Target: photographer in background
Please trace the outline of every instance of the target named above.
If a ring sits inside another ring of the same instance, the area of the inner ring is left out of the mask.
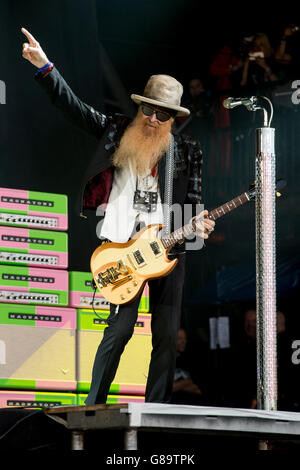
[[[279,79],[283,80],[291,77],[297,78],[296,75],[299,71],[299,62],[297,62],[299,46],[299,35],[300,27],[294,24],[290,24],[285,28],[279,44],[275,53],[276,65],[276,71]]]
[[[245,58],[241,82],[241,86],[251,88],[259,86],[277,80],[277,76],[274,72],[275,64],[275,55],[268,36],[263,33],[257,33],[254,37],[250,49],[246,58]]]

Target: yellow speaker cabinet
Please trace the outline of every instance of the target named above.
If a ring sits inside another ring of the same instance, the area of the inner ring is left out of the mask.
[[[145,391],[152,348],[151,335],[151,314],[147,314],[139,313],[132,337],[126,346],[121,358],[119,366],[109,392],[110,394],[135,395],[144,395]],[[106,320],[109,316],[109,312],[102,310],[95,310],[103,319],[96,316],[92,309],[78,309],[77,326],[77,392],[88,392],[90,388],[92,371],[95,355],[107,324]]]

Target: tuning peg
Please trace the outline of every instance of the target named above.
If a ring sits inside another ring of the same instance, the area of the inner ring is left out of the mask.
[[[276,192],[276,196],[279,197],[281,196],[281,192],[280,194],[277,190]]]

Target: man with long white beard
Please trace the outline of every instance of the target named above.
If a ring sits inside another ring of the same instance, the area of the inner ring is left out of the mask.
[[[180,105],[183,87],[176,79],[167,75],[153,75],[149,80],[142,95],[131,95],[132,100],[140,106],[134,121],[122,115],[106,116],[81,101],[72,91],[36,40],[26,29],[22,29],[28,40],[23,46],[22,56],[38,68],[35,78],[50,96],[52,103],[62,111],[76,125],[99,138],[99,146],[87,169],[82,186],[79,213],[83,216],[83,209],[96,209],[100,206],[106,209],[99,238],[118,243],[126,243],[131,236],[137,221],[146,225],[165,222],[165,206],[171,210],[171,205],[199,204],[201,199],[201,173],[202,153],[197,142],[173,135],[171,131],[175,116],[187,116],[190,111]],[[153,345],[145,395],[145,402],[168,403],[171,398],[175,367],[177,331],[180,325],[181,304],[185,267],[184,244],[175,246],[169,256],[179,258],[176,267],[168,276],[149,281],[152,340]],[[89,405],[96,403],[105,403],[123,351],[133,332],[137,317],[140,296],[128,305],[111,305],[107,328],[97,351],[93,368],[91,388],[85,403]],[[214,228],[215,222],[205,217],[208,211],[203,211],[201,224],[196,233],[205,240]],[[164,204],[170,187],[171,199]],[[168,166],[171,161],[174,166]]]

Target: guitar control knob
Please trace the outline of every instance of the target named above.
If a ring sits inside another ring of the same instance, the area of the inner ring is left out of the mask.
[[[136,286],[138,285],[138,282],[137,281],[133,281],[133,285]]]
[[[120,296],[121,300],[125,300],[125,297],[122,293]]]
[[[129,288],[127,288],[127,293],[131,293],[131,289]]]

